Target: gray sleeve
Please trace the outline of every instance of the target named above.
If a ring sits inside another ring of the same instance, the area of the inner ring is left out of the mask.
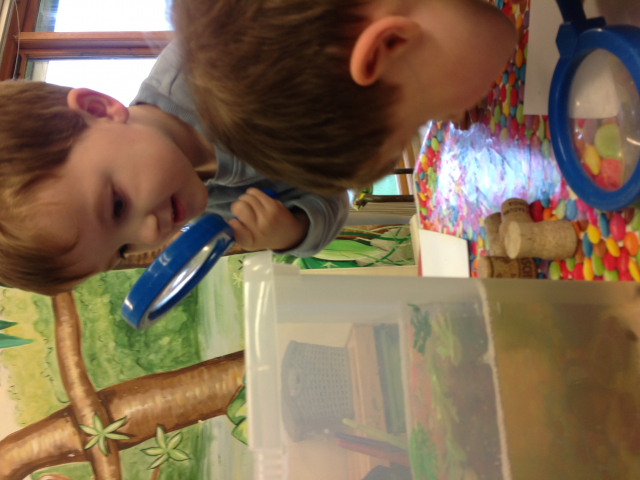
[[[149,75],[142,83],[136,96],[130,105],[145,104],[153,105],[193,126],[203,133],[194,103],[191,96],[184,69],[180,47],[176,41],[172,41],[161,53],[152,68]]]
[[[294,189],[299,195],[292,198],[283,198],[282,200],[286,207],[290,209],[297,207],[306,212],[310,220],[310,226],[306,237],[298,246],[290,250],[274,252],[280,254],[289,254],[300,257],[307,257],[312,256],[324,248],[337,237],[347,220],[350,207],[347,191],[335,196],[326,196],[307,193]]]
[[[346,191],[341,194],[333,196],[326,196],[308,193],[283,182],[270,180],[260,175],[248,165],[216,147],[216,153],[218,157],[218,171],[215,178],[207,184],[210,194],[209,206],[211,211],[218,213],[224,212],[228,213],[231,203],[236,200],[250,187],[261,189],[269,188],[276,191],[279,199],[290,210],[298,207],[305,212],[310,220],[310,225],[307,235],[301,243],[293,249],[275,252],[281,254],[289,254],[300,257],[312,256],[327,246],[340,232],[346,222],[350,208],[348,195]]]

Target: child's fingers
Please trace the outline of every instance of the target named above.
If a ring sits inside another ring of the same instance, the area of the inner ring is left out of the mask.
[[[251,231],[244,225],[236,219],[232,219],[228,222],[234,231],[234,237],[237,244],[244,248],[250,248],[253,244],[255,240],[253,235]]]
[[[247,200],[242,197],[249,197],[246,195],[242,195],[239,200],[235,202],[231,205],[231,212],[239,221],[246,225],[255,225],[257,222],[259,217],[259,213],[256,209],[255,205],[258,200],[252,199]]]
[[[273,198],[266,194],[266,193],[259,189],[254,187],[251,187],[246,190],[245,194],[247,194],[253,196],[257,198],[262,202],[264,203],[264,202],[269,200],[273,200]]]
[[[264,217],[264,216],[269,205],[273,204],[273,200],[261,191],[254,188],[249,188],[246,193],[240,196],[239,200],[244,201],[251,205],[254,210],[259,218]]]

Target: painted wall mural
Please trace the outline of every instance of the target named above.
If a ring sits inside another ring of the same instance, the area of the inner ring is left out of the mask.
[[[121,303],[142,270],[124,270],[98,275],[78,287],[72,295],[49,298],[12,289],[0,289],[0,480],[58,480],[123,479],[238,480],[252,477],[252,460],[246,444],[244,390],[242,266],[243,254],[223,258],[195,291],[153,328],[136,332],[119,315]],[[408,226],[351,229],[314,258],[301,260],[281,255],[277,261],[297,264],[302,268],[327,268],[413,264]]]

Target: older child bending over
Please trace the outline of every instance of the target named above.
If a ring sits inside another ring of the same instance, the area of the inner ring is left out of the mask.
[[[201,118],[221,144],[266,175],[311,191],[330,192],[347,187],[363,187],[390,172],[416,129],[430,119],[445,120],[456,119],[487,92],[492,82],[516,47],[516,29],[502,12],[483,0],[175,0],[173,6],[175,27],[184,48],[186,62]]]

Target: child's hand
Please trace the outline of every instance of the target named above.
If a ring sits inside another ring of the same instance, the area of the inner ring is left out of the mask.
[[[285,250],[295,247],[306,237],[310,223],[308,216],[301,210],[293,213],[287,209],[281,201],[272,198],[256,188],[249,188],[246,193],[231,205],[231,211],[236,218],[229,221],[229,225],[233,228],[236,242],[242,248],[250,251],[266,249],[275,250]]]

